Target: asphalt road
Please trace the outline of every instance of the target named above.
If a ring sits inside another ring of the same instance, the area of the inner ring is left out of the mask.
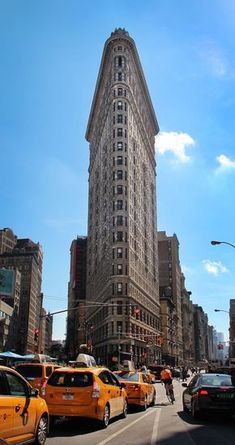
[[[131,410],[126,419],[115,419],[111,421],[107,429],[99,429],[96,424],[88,420],[80,419],[72,421],[64,420],[57,422],[46,443],[48,445],[128,445],[235,445],[235,419],[227,419],[218,417],[199,420],[192,419],[190,415],[184,413],[182,409],[182,392],[183,390],[181,382],[174,381],[174,388],[176,401],[173,406],[167,401],[163,385],[156,383],[157,395],[157,403],[154,407],[148,408],[145,412],[137,410]]]

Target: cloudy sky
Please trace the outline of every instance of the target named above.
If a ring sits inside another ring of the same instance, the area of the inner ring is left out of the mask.
[[[89,113],[105,41],[116,27],[124,27],[135,41],[161,131],[156,140],[158,230],[166,230],[167,236],[176,233],[180,243],[180,260],[186,279],[186,288],[192,292],[192,301],[202,306],[212,324],[228,338],[228,313],[214,313],[214,308],[229,310],[229,298],[235,298],[235,249],[225,244],[213,246],[209,242],[214,239],[235,243],[235,222],[234,201],[235,179],[235,141],[234,130],[235,96],[235,4],[233,0],[134,0],[104,1],[56,0],[0,0],[1,93],[0,98],[1,208],[0,227],[11,227],[18,237],[28,237],[42,245],[44,253],[43,278],[44,306],[49,312],[67,308],[67,285],[69,277],[70,246],[73,238],[87,233],[87,195],[89,151],[85,136]],[[64,315],[54,316],[54,338],[63,338],[66,331]]]

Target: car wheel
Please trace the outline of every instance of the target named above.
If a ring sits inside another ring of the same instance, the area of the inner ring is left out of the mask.
[[[103,428],[107,428],[108,424],[109,424],[110,416],[110,409],[107,403],[104,409],[104,412],[102,421],[101,421]]]
[[[44,445],[44,444],[46,441],[48,425],[48,419],[45,415],[40,418],[37,429],[35,439],[35,445]]]
[[[120,417],[125,418],[127,417],[127,413],[128,409],[127,399],[125,399],[123,409],[122,416]]]

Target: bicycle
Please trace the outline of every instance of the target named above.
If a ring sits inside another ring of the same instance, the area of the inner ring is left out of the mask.
[[[165,383],[166,397],[167,395],[168,401],[172,404],[173,404],[175,400],[174,393],[173,384],[171,383],[172,384],[168,383]]]

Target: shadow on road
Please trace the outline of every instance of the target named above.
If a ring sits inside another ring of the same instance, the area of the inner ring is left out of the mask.
[[[97,431],[101,429],[101,427],[99,423],[90,419],[84,418],[65,419],[61,418],[56,421],[54,425],[49,434],[49,437],[62,437],[73,436],[82,435],[90,433]],[[113,422],[110,420],[110,424]]]
[[[183,411],[179,411],[177,414],[183,421],[189,423],[187,424],[196,425],[212,425],[216,423],[216,425],[223,425],[221,426],[227,425],[231,425],[234,427],[235,418],[227,415],[225,414],[220,414],[214,413],[205,415],[201,415],[201,417],[197,419],[194,419],[190,414]]]

